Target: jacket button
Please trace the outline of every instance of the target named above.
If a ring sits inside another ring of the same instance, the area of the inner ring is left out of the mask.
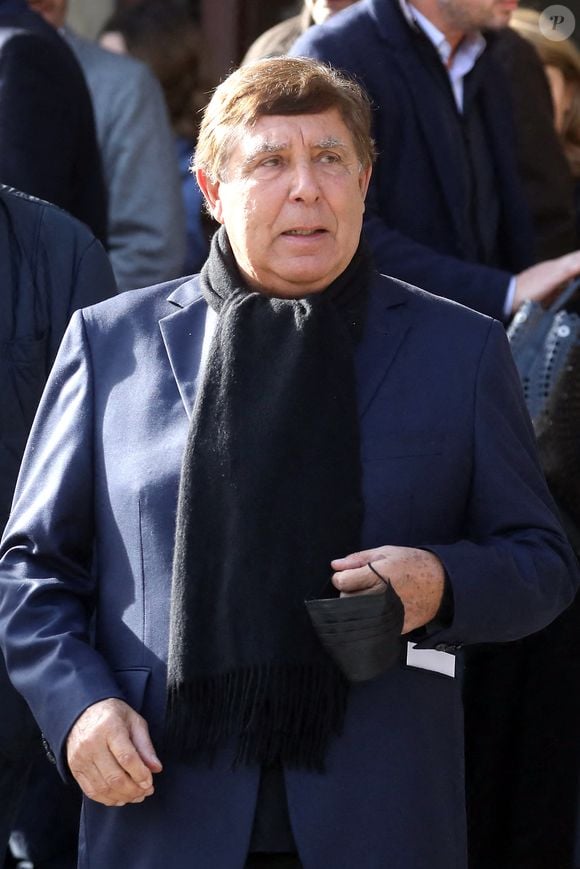
[[[445,643],[437,643],[434,648],[438,651],[443,652],[447,651],[448,647],[449,646]]]
[[[56,765],[57,761],[55,756],[44,734],[41,734],[41,739],[43,747],[45,751],[46,756],[48,760],[51,763]]]

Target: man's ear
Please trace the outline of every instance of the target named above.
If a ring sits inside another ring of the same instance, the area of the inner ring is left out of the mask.
[[[372,172],[372,164],[369,163],[368,167],[362,170],[359,176],[359,183],[363,199],[364,200],[366,196],[368,189]]]
[[[202,168],[196,170],[197,182],[205,199],[211,215],[218,223],[223,224],[222,205],[220,195],[220,186],[221,182],[218,180],[212,182]]]

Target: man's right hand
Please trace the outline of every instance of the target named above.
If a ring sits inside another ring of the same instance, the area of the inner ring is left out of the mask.
[[[80,715],[71,729],[67,741],[67,761],[72,774],[87,797],[107,806],[120,806],[130,803],[140,803],[154,792],[152,773],[159,773],[163,768],[156,755],[145,720],[122,700],[110,698],[91,705]]]
[[[512,307],[512,314],[516,312],[522,303],[527,300],[542,302],[551,300],[551,296],[557,296],[559,291],[573,278],[580,274],[580,250],[557,258],[539,263],[523,271],[516,276],[516,285]]]

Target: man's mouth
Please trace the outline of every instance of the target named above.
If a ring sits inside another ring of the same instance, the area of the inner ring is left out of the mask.
[[[319,228],[314,228],[312,229],[290,229],[283,232],[282,234],[288,236],[300,236],[307,237],[312,236],[326,232],[326,230]]]

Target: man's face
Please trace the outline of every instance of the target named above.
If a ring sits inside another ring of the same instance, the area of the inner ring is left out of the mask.
[[[28,4],[31,9],[41,15],[49,23],[53,26],[58,28],[64,24],[67,10],[68,0],[28,0]]]
[[[484,29],[499,29],[508,25],[512,12],[518,7],[518,0],[437,0],[437,4],[443,16],[455,29],[463,33],[468,34]]]
[[[262,116],[251,128],[243,128],[230,153],[224,172],[225,180],[210,182],[202,171],[198,171],[198,180],[215,218],[225,226],[239,267],[250,286],[272,295],[296,298],[325,289],[348,265],[359,243],[364,205],[371,169],[361,169],[351,134],[335,108],[318,114],[289,116]]]
[[[329,17],[353,4],[356,0],[305,0],[306,6],[309,10],[315,23],[320,25]]]

